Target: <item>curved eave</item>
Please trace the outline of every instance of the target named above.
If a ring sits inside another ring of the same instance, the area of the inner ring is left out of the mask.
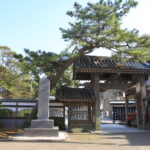
[[[78,102],[87,103],[91,103],[95,102],[95,99],[83,99],[71,98],[65,99],[67,98],[58,98],[60,102]]]
[[[145,69],[141,70],[129,70],[123,69],[125,70],[121,69],[102,69],[88,68],[80,68],[76,70],[75,73],[75,74],[78,73],[116,73],[127,74],[131,74],[146,75],[150,75],[150,70],[143,70]]]

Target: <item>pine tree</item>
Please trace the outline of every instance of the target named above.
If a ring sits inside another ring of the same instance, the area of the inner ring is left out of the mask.
[[[104,1],[106,0],[101,0],[96,3],[89,3],[84,7],[77,3],[74,3],[74,11],[68,11],[67,15],[74,18],[75,21],[73,23],[69,23],[70,27],[66,29],[61,28],[62,34],[62,38],[69,43],[69,47],[59,55],[55,56],[56,54],[42,52],[38,53],[31,51],[27,51],[28,56],[27,58],[30,62],[31,66],[34,66],[37,72],[39,68],[39,70],[47,74],[51,80],[51,89],[53,89],[63,75],[66,69],[73,63],[83,55],[87,54],[93,51],[98,48],[102,48],[110,50],[122,58],[127,58],[139,60],[146,60],[150,58],[150,54],[149,50],[150,46],[150,37],[147,35],[139,36],[138,30],[134,29],[130,31],[127,29],[122,29],[121,26],[123,17],[129,13],[130,9],[136,7],[137,2],[133,0],[126,0],[128,1],[120,0],[111,1],[113,0]],[[98,52],[101,54],[101,51]]]

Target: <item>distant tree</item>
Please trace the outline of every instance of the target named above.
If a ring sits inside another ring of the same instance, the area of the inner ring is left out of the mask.
[[[96,3],[87,3],[87,6],[83,7],[79,3],[74,3],[74,11],[68,11],[67,14],[75,19],[75,22],[69,24],[71,28],[65,29],[61,28],[62,34],[63,39],[69,43],[69,47],[59,55],[53,53],[47,52],[40,52],[42,51],[35,52],[28,50],[25,52],[29,55],[25,59],[30,66],[34,67],[33,72],[37,72],[39,71],[45,73],[51,80],[51,89],[55,88],[57,84],[63,76],[66,69],[73,63],[83,55],[87,54],[98,48],[103,48],[112,51],[121,57],[132,58],[139,60],[139,55],[141,60],[145,60],[149,59],[150,37],[146,35],[139,36],[138,30],[134,29],[130,31],[127,29],[121,29],[122,18],[128,14],[131,8],[135,7],[137,4],[137,2],[133,0],[112,0],[104,1],[106,0],[101,0]],[[101,53],[101,51],[98,52]]]
[[[33,75],[26,71],[26,62],[19,62],[14,56],[16,53],[12,51],[9,47],[4,46],[0,46],[0,86],[9,91],[9,97],[12,98],[33,98],[37,95],[36,93],[37,85],[35,80],[31,79],[32,76]]]
[[[16,78],[15,75],[14,70],[16,63],[14,56],[13,58],[14,52],[12,52],[10,48],[6,46],[0,46],[0,80],[1,78],[0,82],[0,86],[5,87],[7,90],[7,84],[9,87],[10,81],[10,80],[12,81]]]
[[[15,66],[16,59],[15,59],[13,55],[16,53],[12,51],[11,50],[9,47],[5,46],[0,46],[0,66],[2,66],[10,70],[14,68]]]
[[[22,117],[30,115],[32,111],[32,109],[23,109],[24,110],[21,110],[18,112],[18,116],[22,116]]]
[[[11,117],[13,112],[11,109],[3,108],[1,108],[0,111],[0,117]]]

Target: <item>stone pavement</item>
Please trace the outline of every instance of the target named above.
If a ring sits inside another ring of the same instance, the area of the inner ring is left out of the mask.
[[[125,126],[127,125],[113,124],[102,124],[101,126],[102,132],[109,133],[111,133],[118,132],[116,133],[120,132],[120,133],[124,132],[128,133],[129,132],[150,132],[150,130],[138,129],[134,127],[130,126],[132,127]]]

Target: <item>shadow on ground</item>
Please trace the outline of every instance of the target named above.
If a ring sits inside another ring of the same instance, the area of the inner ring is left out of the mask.
[[[129,133],[104,133],[104,138],[110,140],[115,140],[113,139],[117,140],[124,139],[122,140],[126,140],[130,143],[126,144],[119,143],[119,145],[126,146],[128,145],[133,146],[150,146],[150,132],[137,132],[139,133],[135,132],[131,133],[133,132]]]

